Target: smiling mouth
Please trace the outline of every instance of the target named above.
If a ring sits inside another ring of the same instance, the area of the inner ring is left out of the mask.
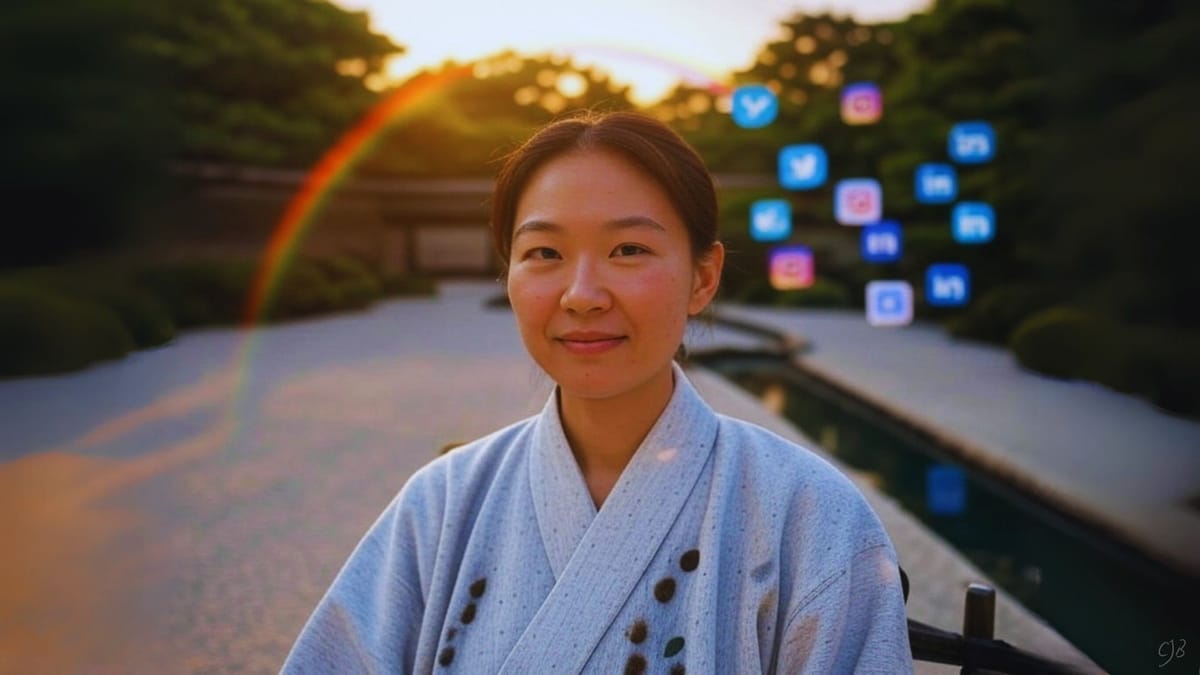
[[[569,351],[578,354],[597,354],[616,347],[626,340],[625,336],[578,336],[574,337],[561,337],[555,339]]]

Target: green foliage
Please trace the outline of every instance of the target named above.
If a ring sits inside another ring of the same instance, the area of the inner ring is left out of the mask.
[[[437,294],[437,285],[435,280],[429,277],[414,275],[392,275],[382,278],[382,291],[385,297],[406,296],[431,296]]]
[[[173,338],[177,328],[235,324],[243,320],[258,264],[255,260],[213,259],[186,262],[145,264],[133,262],[80,264],[25,269],[0,278],[0,376],[57,373],[81,368],[94,361],[119,357],[133,349],[162,345]],[[327,258],[295,260],[284,270],[260,319],[267,321],[282,321],[341,311],[362,309],[386,295],[432,295],[437,289],[432,279],[410,276],[396,276],[385,279],[364,262],[345,255]]]
[[[348,308],[361,309],[366,307],[383,296],[383,281],[366,263],[348,256],[338,256],[316,261],[339,296],[341,305]]]
[[[736,300],[750,304],[768,305],[780,307],[807,308],[840,308],[852,306],[851,294],[843,284],[829,279],[815,279],[813,285],[805,289],[778,291],[772,288],[766,279],[759,279],[748,285]]]
[[[182,328],[210,325],[231,325],[241,320],[256,266],[253,260],[205,260],[182,263],[148,265],[135,272],[135,281],[144,288],[151,290],[168,310],[176,324]]]
[[[999,344],[1007,344],[1014,329],[1030,316],[1065,300],[1060,291],[1054,288],[1036,284],[1020,284],[998,287],[978,298],[965,313],[948,323],[947,330],[952,336]]]
[[[46,0],[42,2],[0,2],[0,104],[0,191],[6,211],[8,241],[0,249],[0,268],[45,263],[61,257],[128,240],[137,233],[135,226],[143,204],[157,194],[159,171],[172,146],[153,66],[139,57],[132,43],[147,25],[137,0]]]
[[[1130,328],[1131,356],[1127,374],[1119,381],[1132,383],[1136,392],[1146,395],[1153,403],[1166,410],[1200,419],[1200,333],[1160,328],[1142,328]]]
[[[558,115],[584,109],[602,111],[632,108],[627,87],[618,86],[601,73],[574,66],[570,61],[541,56],[519,56],[509,51],[475,62],[472,76],[454,80],[396,119],[358,169],[361,173],[436,176],[494,175],[500,158]],[[458,65],[448,64],[435,73],[422,73],[417,77],[441,74]]]
[[[70,298],[48,290],[9,281],[0,283],[0,376],[20,376],[66,372],[82,368],[93,362],[121,357],[136,347],[133,339],[112,310],[91,302]]]
[[[1010,346],[1023,367],[1054,377],[1095,381],[1119,391],[1142,395],[1169,412],[1200,417],[1200,334],[1161,328],[1152,328],[1123,325],[1082,310],[1066,307],[1052,307],[1031,316],[1013,331]]]
[[[33,268],[7,275],[6,280],[31,288],[39,288],[46,292],[106,308],[118,318],[138,348],[159,346],[170,341],[176,333],[176,327],[166,309],[153,294],[135,284],[130,277],[130,270],[120,265],[79,265]]]
[[[1047,230],[1047,247],[1061,277],[1080,287],[1093,290],[1092,298],[1107,300],[1104,311],[1124,321],[1191,329],[1200,328],[1200,315],[1194,308],[1200,282],[1191,257],[1200,245],[1200,235],[1195,227],[1196,204],[1191,183],[1179,177],[1192,174],[1200,138],[1194,131],[1194,112],[1200,101],[1200,5],[1182,2],[1093,4],[1076,0],[1040,6],[1040,19],[1059,64],[1047,96],[1050,122],[1034,175],[1043,185],[1044,214],[1032,225]]]
[[[168,108],[182,130],[182,145],[177,154],[181,158],[266,165],[303,166],[311,163],[378,98],[368,86],[380,73],[387,57],[403,51],[383,35],[371,32],[366,12],[349,12],[325,0],[179,0],[147,5],[148,28],[135,41],[140,55],[159,69],[174,84],[163,91]]]
[[[123,245],[145,234],[150,225],[143,220],[157,201],[171,190],[166,163],[178,159],[292,166],[308,166],[378,98],[366,85],[380,72],[385,58],[401,49],[369,29],[366,13],[348,12],[325,0],[180,0],[158,3],[135,0],[46,0],[39,2],[0,3],[0,78],[6,83],[0,95],[0,191],[22,244],[0,247],[0,269],[50,263],[95,250]]]
[[[1118,326],[1086,311],[1069,307],[1052,307],[1036,314],[1024,321],[1013,331],[1010,346],[1022,366],[1050,376],[1062,378],[1081,378],[1102,356],[1113,354]]]

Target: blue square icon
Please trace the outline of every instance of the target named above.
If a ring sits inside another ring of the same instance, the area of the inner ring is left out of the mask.
[[[996,139],[993,128],[989,123],[981,121],[960,122],[952,127],[948,137],[948,153],[952,160],[961,164],[977,164],[989,162],[995,157]]]
[[[990,205],[982,202],[960,202],[952,209],[952,226],[954,241],[963,244],[980,244],[989,242],[995,237],[995,213]]]
[[[844,179],[837,183],[835,190],[834,216],[836,221],[844,225],[864,225],[878,222],[882,216],[882,187],[877,180],[869,178]]]
[[[750,217],[750,234],[753,241],[768,242],[786,240],[791,234],[791,207],[789,201],[782,199],[764,199],[752,202]]]
[[[957,196],[957,175],[955,169],[952,165],[937,163],[925,163],[917,166],[915,177],[915,195],[917,202],[927,204],[941,204],[953,202]]]
[[[900,224],[892,220],[886,220],[875,224],[865,226],[862,231],[861,238],[861,252],[863,260],[870,263],[886,263],[899,261],[902,253],[902,236]]]
[[[800,190],[817,188],[826,182],[828,170],[828,158],[822,146],[815,144],[798,144],[785,146],[780,151],[778,157],[778,168],[779,182],[784,188]]]
[[[913,288],[908,282],[900,280],[880,280],[869,282],[866,287],[866,318],[870,325],[880,327],[909,325],[913,318]]]
[[[735,89],[731,98],[731,114],[735,124],[743,128],[760,128],[771,124],[776,118],[778,111],[778,101],[776,96],[767,86],[759,84],[741,86]]]
[[[935,515],[959,515],[965,512],[966,506],[967,486],[965,473],[961,468],[951,465],[936,465],[929,468],[926,475],[926,503],[928,511]]]
[[[926,303],[932,306],[963,306],[968,302],[970,295],[969,273],[967,268],[962,264],[942,263],[929,266],[926,276]]]

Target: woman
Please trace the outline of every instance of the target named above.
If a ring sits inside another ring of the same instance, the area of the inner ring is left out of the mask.
[[[631,112],[563,119],[540,131],[509,157],[497,180],[492,207],[495,242],[506,269],[508,295],[526,349],[557,386],[540,414],[456,449],[417,472],[363,539],[309,620],[284,666],[285,672],[560,673],[912,672],[905,614],[895,553],[877,518],[849,481],[817,456],[761,428],[713,413],[673,360],[689,317],[700,313],[716,294],[725,252],[717,237],[717,204],[712,179],[698,155],[667,126]]]

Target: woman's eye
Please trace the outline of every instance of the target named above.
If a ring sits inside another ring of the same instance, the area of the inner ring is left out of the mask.
[[[614,252],[618,255],[623,256],[633,256],[648,253],[648,249],[636,244],[622,244],[616,248]]]
[[[555,259],[560,257],[557,251],[548,247],[535,247],[526,252],[525,257],[533,259]]]

